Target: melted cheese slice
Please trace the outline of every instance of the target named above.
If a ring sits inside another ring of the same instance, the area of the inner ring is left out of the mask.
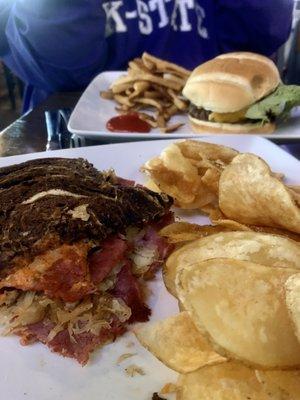
[[[244,109],[239,111],[231,113],[220,113],[212,112],[209,116],[209,121],[221,123],[231,123],[242,122],[245,118],[245,114],[246,116],[247,109]]]

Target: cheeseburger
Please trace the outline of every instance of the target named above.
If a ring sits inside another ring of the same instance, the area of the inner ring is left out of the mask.
[[[190,76],[183,90],[183,94],[190,102],[189,117],[192,128],[195,132],[228,133],[269,133],[274,131],[276,122],[287,117],[292,107],[300,104],[300,87],[283,85],[276,65],[268,58],[258,54],[247,52],[235,52],[221,55],[197,67]]]

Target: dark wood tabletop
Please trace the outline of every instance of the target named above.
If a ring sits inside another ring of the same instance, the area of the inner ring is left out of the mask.
[[[25,114],[14,122],[0,133],[0,157],[28,153],[46,151],[47,136],[47,132],[45,120],[45,112],[62,108],[74,108],[81,94],[80,92],[69,92],[65,93],[56,93],[52,95],[29,113]]]
[[[73,109],[81,94],[81,92],[67,92],[65,93],[56,93],[52,95],[46,100],[30,112],[24,115],[18,119],[0,133],[0,157],[29,153],[45,151],[47,142],[47,132],[45,120],[45,111],[50,111],[65,108],[69,108]],[[286,151],[287,151],[299,159],[300,159],[300,140],[280,142],[275,138],[271,140],[278,144]],[[97,144],[101,144],[101,142],[97,142]]]

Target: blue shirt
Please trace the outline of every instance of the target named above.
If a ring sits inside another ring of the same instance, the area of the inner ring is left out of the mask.
[[[238,50],[248,50],[270,55],[286,40],[289,35],[292,17],[293,0],[0,0],[0,56],[12,71],[26,83],[25,109],[30,108],[55,91],[81,90],[100,72],[106,70],[124,69],[130,59],[139,56],[145,51],[192,69],[199,64],[223,52]]]

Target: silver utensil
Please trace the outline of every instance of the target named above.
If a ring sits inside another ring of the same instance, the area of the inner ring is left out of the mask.
[[[86,144],[85,138],[79,135],[73,134],[70,133],[67,128],[68,123],[71,113],[71,109],[67,108],[63,108],[61,109],[53,110],[45,112],[45,119],[47,131],[47,138],[46,151],[70,148],[75,148],[85,146]]]
[[[48,151],[57,150],[62,148],[61,143],[60,137],[58,133],[58,125],[59,117],[57,111],[45,111],[45,119],[47,132],[47,136],[46,151]]]
[[[74,134],[72,134],[71,139],[71,146],[69,147],[73,148],[80,147],[84,147],[86,144],[85,138],[81,136]]]

